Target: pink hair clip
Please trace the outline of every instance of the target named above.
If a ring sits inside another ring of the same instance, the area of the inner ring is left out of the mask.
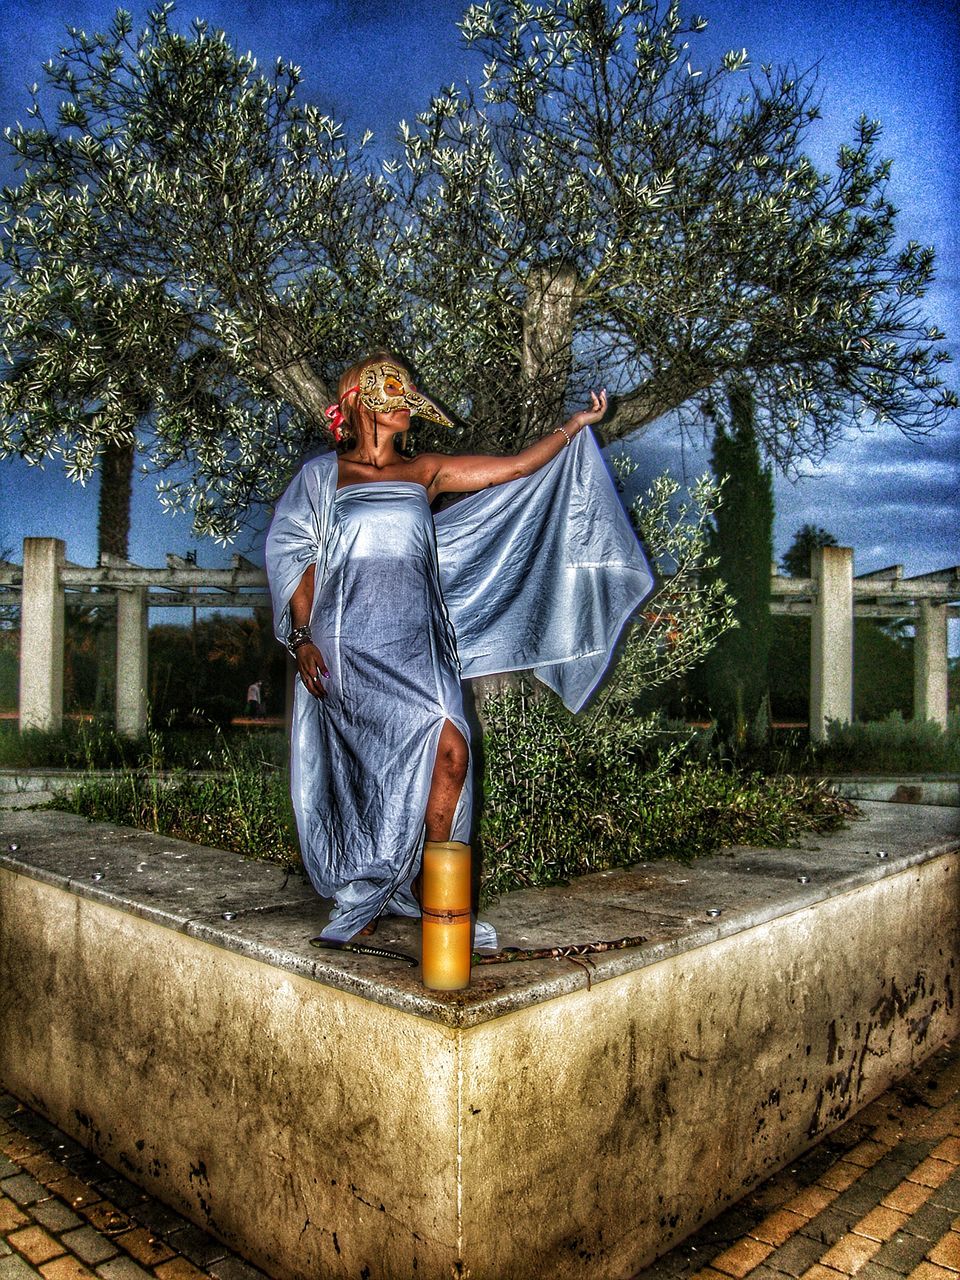
[[[327,407],[325,411],[325,415],[329,421],[329,428],[334,439],[338,443],[343,439],[343,432],[342,427],[344,420],[339,404],[335,403]]]
[[[348,395],[359,392],[359,385],[347,390],[339,402],[329,405],[325,411],[325,415],[329,421],[329,428],[334,439],[338,443],[344,438],[343,425],[345,420],[340,406],[344,398]]]

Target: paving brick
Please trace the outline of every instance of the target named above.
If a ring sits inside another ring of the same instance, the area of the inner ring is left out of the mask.
[[[874,1240],[884,1242],[909,1223],[910,1219],[908,1214],[883,1206],[878,1206],[858,1222],[853,1228],[854,1232]]]
[[[206,1269],[214,1261],[227,1255],[229,1251],[224,1245],[192,1224],[169,1235],[166,1240],[177,1252],[181,1253],[197,1266]]]
[[[21,1105],[17,1099],[8,1093],[2,1092],[0,1095],[0,1115],[7,1119],[19,1109]]]
[[[135,1228],[114,1237],[115,1242],[142,1264],[151,1267],[174,1256],[174,1251],[145,1228]]]
[[[14,1129],[12,1132],[4,1135],[0,1140],[0,1150],[11,1159],[16,1161],[25,1156],[42,1154],[43,1150],[37,1143]]]
[[[904,1180],[893,1190],[884,1195],[882,1203],[887,1206],[905,1213],[913,1213],[923,1205],[934,1193],[934,1189],[920,1184]]]
[[[141,1267],[129,1257],[119,1256],[98,1266],[95,1273],[104,1280],[153,1280],[152,1274]]]
[[[858,1165],[864,1168],[870,1168],[890,1152],[889,1145],[867,1140],[859,1143],[852,1149],[845,1154],[844,1158],[846,1162]]]
[[[32,1225],[11,1233],[7,1238],[9,1243],[32,1264],[39,1265],[66,1252],[63,1246],[51,1235],[41,1227]]]
[[[898,1233],[883,1245],[875,1257],[875,1262],[903,1275],[907,1275],[924,1260],[932,1243],[922,1237],[905,1233]]]
[[[38,1280],[41,1274],[17,1255],[13,1254],[0,1259],[0,1280]]]
[[[30,1213],[33,1218],[51,1231],[58,1232],[64,1231],[81,1225],[81,1219],[56,1197],[51,1197],[30,1207]]]
[[[939,1187],[949,1179],[954,1171],[954,1166],[947,1162],[929,1157],[923,1161],[908,1175],[909,1180],[932,1187]]]
[[[831,1206],[807,1222],[801,1230],[802,1234],[829,1247],[850,1231],[863,1214],[856,1212],[842,1212]]]
[[[119,1176],[98,1184],[98,1188],[105,1198],[121,1209],[128,1212],[134,1207],[150,1199],[140,1188]]]
[[[184,1257],[177,1257],[154,1268],[156,1276],[161,1280],[207,1280],[207,1273],[198,1269]]]
[[[901,1141],[904,1135],[902,1122],[898,1117],[894,1116],[885,1119],[874,1127],[872,1137],[877,1141],[883,1142],[890,1146],[897,1144]]]
[[[29,1218],[15,1203],[0,1194],[0,1233],[5,1234],[17,1227],[29,1223]]]
[[[16,1114],[15,1123],[19,1130],[45,1145],[57,1142],[63,1135],[49,1120],[25,1107]]]
[[[822,1173],[818,1180],[820,1185],[839,1192],[847,1189],[859,1178],[864,1175],[864,1167],[851,1164],[842,1161],[838,1161]]]
[[[804,1273],[802,1280],[840,1280],[841,1273],[817,1262]]]
[[[932,1203],[951,1209],[955,1212],[960,1211],[960,1175],[955,1174],[940,1187],[935,1189],[930,1198]]]
[[[947,1268],[954,1272],[960,1272],[960,1233],[950,1231],[945,1234],[928,1255],[930,1261],[939,1266]]]
[[[904,1280],[901,1273],[878,1264],[875,1258],[864,1265],[857,1273],[857,1280]]]
[[[799,1232],[770,1256],[768,1260],[769,1265],[778,1271],[797,1278],[809,1269],[814,1263],[818,1262],[824,1250],[821,1242]]]
[[[38,1269],[45,1280],[94,1280],[93,1273],[77,1259],[65,1256],[45,1264]]]
[[[956,1272],[929,1262],[922,1262],[912,1271],[908,1280],[956,1280]]]
[[[113,1168],[83,1149],[78,1153],[69,1155],[62,1161],[70,1173],[84,1181],[92,1183],[98,1180],[104,1180],[111,1179],[116,1176],[116,1172]]]
[[[11,1248],[4,1239],[0,1238],[0,1257],[9,1256],[12,1252]]]
[[[93,1266],[114,1256],[119,1252],[114,1243],[90,1226],[85,1226],[66,1233],[61,1237],[64,1244],[84,1262]]]
[[[864,1186],[859,1180],[844,1192],[839,1194],[833,1205],[834,1209],[839,1212],[853,1214],[856,1220],[877,1207],[884,1192],[879,1186]]]
[[[948,1161],[955,1165],[960,1165],[960,1137],[952,1136],[945,1139],[931,1152],[931,1156],[935,1158]]]
[[[174,1231],[180,1230],[192,1225],[181,1215],[160,1201],[153,1198],[148,1199],[131,1207],[130,1212],[131,1217],[141,1224],[147,1227],[155,1234],[165,1237]]]
[[[21,1171],[22,1166],[12,1161],[5,1156],[0,1156],[0,1181],[13,1176]]]
[[[45,1153],[38,1155],[25,1157],[20,1161],[22,1169],[32,1175],[45,1185],[51,1180],[63,1176],[63,1167],[52,1157]]]
[[[109,1201],[103,1200],[90,1205],[81,1207],[79,1212],[93,1227],[107,1235],[116,1235],[134,1225],[130,1218]]]
[[[75,1208],[94,1203],[102,1198],[100,1193],[73,1175],[67,1174],[61,1178],[51,1182],[49,1188]]]
[[[208,1269],[210,1274],[218,1280],[266,1280],[264,1273],[245,1261],[235,1256],[229,1256],[210,1265]],[[766,1265],[762,1265],[751,1274],[751,1280],[771,1280],[775,1274]]]
[[[773,1251],[770,1245],[747,1238],[739,1241],[713,1259],[712,1268],[728,1276],[732,1276],[740,1280],[756,1267],[766,1260]]]
[[[806,1225],[808,1220],[805,1216],[782,1209],[768,1215],[749,1232],[750,1236],[760,1241],[776,1246],[781,1245],[798,1231],[801,1227]]]
[[[714,1270],[710,1267],[706,1267],[695,1273],[689,1280],[730,1280],[725,1274]]]
[[[844,1236],[825,1253],[820,1260],[822,1264],[839,1271],[846,1275],[853,1275],[878,1252],[881,1242],[851,1233]]]
[[[812,1218],[829,1206],[835,1201],[839,1193],[833,1190],[815,1184],[804,1189],[785,1203],[783,1208],[806,1217]]]
[[[908,1230],[910,1234],[924,1238],[932,1243],[938,1241],[951,1227],[953,1216],[953,1210],[935,1205],[931,1196],[930,1201],[911,1216]]]
[[[29,1174],[23,1173],[0,1182],[0,1191],[20,1205],[28,1205],[47,1197],[49,1193],[45,1187]]]

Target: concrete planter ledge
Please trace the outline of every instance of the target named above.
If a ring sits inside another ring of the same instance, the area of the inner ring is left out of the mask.
[[[471,1276],[472,1280],[629,1276],[849,1116],[960,1029],[955,1001],[960,808],[868,803],[846,831],[781,850],[742,848],[686,866],[661,862],[584,877],[570,886],[506,894],[488,913],[505,944],[535,948],[643,935],[641,947],[594,956],[589,985],[583,968],[553,959],[477,967],[468,992],[425,992],[416,971],[388,958],[319,951],[309,945],[326,915],[308,883],[283,868],[155,835],[35,809],[0,812],[0,1073],[5,1087],[276,1278]],[[417,954],[417,924],[388,918],[375,944]]]
[[[913,804],[960,806],[960,774],[917,774],[913,775],[837,775],[830,780],[833,787],[844,797],[858,801],[863,800]]]

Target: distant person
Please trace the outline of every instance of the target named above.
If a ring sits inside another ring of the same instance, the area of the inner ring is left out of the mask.
[[[262,681],[259,680],[249,685],[246,696],[247,701],[246,714],[251,718],[258,719],[262,717],[263,712],[262,695]]]

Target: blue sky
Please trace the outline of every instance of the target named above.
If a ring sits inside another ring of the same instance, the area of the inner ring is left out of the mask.
[[[925,301],[930,319],[946,331],[955,360],[960,356],[960,247],[958,181],[960,35],[950,3],[939,0],[809,0],[801,6],[769,0],[704,0],[687,11],[704,13],[710,28],[691,46],[695,62],[712,61],[729,48],[747,47],[752,63],[787,62],[803,69],[817,63],[824,118],[810,135],[807,148],[818,165],[826,165],[860,113],[883,121],[880,152],[894,160],[890,197],[900,209],[901,236],[937,246],[939,278]],[[304,93],[354,128],[389,136],[397,119],[415,114],[438,86],[479,76],[476,60],[461,47],[455,24],[463,9],[460,0],[398,0],[394,3],[288,0],[273,9],[259,3],[194,0],[178,5],[178,19],[185,23],[197,13],[267,62],[280,55],[298,61],[305,73]],[[855,547],[857,573],[900,562],[908,575],[960,563],[960,413],[930,440],[912,443],[889,429],[852,437],[796,482],[776,479],[775,549],[780,556],[802,522],[824,525],[843,544]],[[22,536],[56,533],[66,539],[71,561],[95,562],[96,486],[70,486],[54,462],[41,470],[1,462],[0,549],[18,553]],[[22,117],[28,102],[27,87],[62,42],[66,25],[94,28],[106,25],[114,6],[82,0],[8,3],[0,13],[0,125]],[[186,518],[161,515],[149,476],[137,481],[130,554],[142,564],[161,564],[164,552],[198,548],[200,564],[222,563],[225,554],[208,542],[197,545]],[[706,453],[689,441],[681,448],[670,423],[650,428],[636,447],[650,473],[667,466],[691,477],[706,469]],[[244,538],[235,548],[258,559],[257,539]],[[12,176],[6,158],[0,165],[4,182]],[[960,367],[952,365],[947,376],[960,383]],[[960,645],[960,629],[954,627],[953,651]]]

